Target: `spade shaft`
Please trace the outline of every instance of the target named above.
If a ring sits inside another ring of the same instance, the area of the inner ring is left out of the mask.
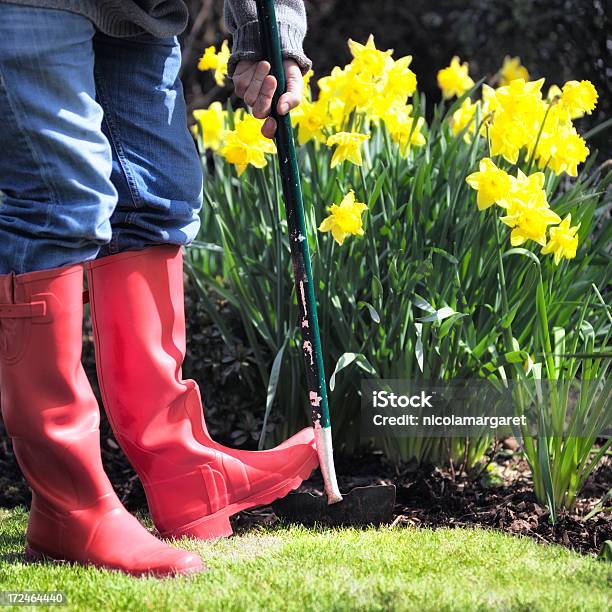
[[[331,504],[342,500],[337,483],[333,455],[331,428],[326,382],[323,362],[315,292],[310,262],[310,256],[299,171],[289,112],[282,116],[277,113],[278,100],[286,89],[286,85],[280,39],[273,0],[256,0],[257,10],[263,54],[271,65],[271,73],[278,81],[272,104],[272,115],[278,124],[275,137],[289,235],[290,249],[299,314],[299,324],[302,337],[302,349],[305,366],[308,393],[316,439],[316,445],[328,503]]]

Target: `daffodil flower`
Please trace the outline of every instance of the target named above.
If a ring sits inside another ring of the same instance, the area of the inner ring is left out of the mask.
[[[499,72],[500,81],[500,85],[503,86],[510,84],[514,80],[521,78],[525,81],[529,81],[529,74],[527,69],[522,65],[519,57],[514,57],[506,56],[504,59],[503,64]]]
[[[455,96],[460,96],[474,86],[474,82],[468,74],[468,62],[461,64],[459,57],[454,56],[449,66],[439,71],[437,75],[437,79],[438,85],[442,91],[443,96],[446,100]]]
[[[544,79],[527,83],[523,78],[513,79],[509,85],[499,88],[495,91],[494,98],[490,99],[493,119],[489,132],[491,140],[491,156],[501,155],[508,161],[514,164],[517,160],[522,147],[533,148],[538,137],[548,106],[542,97],[541,89]]]
[[[542,139],[542,149],[538,144],[538,163],[541,168],[546,166],[551,169],[558,175],[564,172],[573,177],[577,176],[578,172],[578,165],[584,162],[587,158],[590,152],[584,139],[579,135],[572,123],[559,124],[559,125]]]
[[[471,174],[465,179],[469,186],[477,191],[477,205],[479,210],[485,210],[495,203],[503,200],[508,194],[512,185],[511,176],[501,169],[497,167],[493,161],[489,158],[485,158],[480,161],[479,167],[479,171]]]
[[[569,81],[565,83],[561,91],[561,105],[567,112],[570,119],[579,118],[587,114],[591,114],[596,106],[598,98],[598,94],[595,88],[591,82],[587,80],[581,81]]]
[[[352,63],[356,71],[365,73],[372,76],[378,77],[382,76],[389,67],[393,65],[392,55],[393,51],[392,49],[386,51],[378,50],[375,45],[374,38],[371,33],[365,45],[349,39],[348,44],[351,53],[353,57]]]
[[[578,245],[578,238],[576,234],[581,224],[571,227],[571,214],[569,214],[558,226],[549,228],[550,239],[542,250],[542,254],[553,254],[555,266],[559,264],[562,258],[571,259],[575,258]]]
[[[206,109],[200,109],[194,110],[193,114],[194,118],[198,123],[204,146],[216,152],[220,148],[225,128],[225,112],[220,102],[214,102]]]
[[[401,106],[394,106],[390,108],[383,118],[392,140],[399,146],[400,154],[404,157],[408,156],[411,146],[423,146],[426,142],[425,137],[421,131],[425,123],[424,117],[419,117],[415,119],[412,115],[412,105],[405,105]]]
[[[298,127],[298,141],[300,146],[313,139],[321,142],[325,142],[326,138],[323,131],[329,121],[329,117],[327,111],[327,106],[324,101],[311,102],[308,100],[303,100],[295,111],[292,112],[292,124]]]
[[[498,203],[507,210],[507,215],[500,218],[502,222],[512,228],[511,237],[511,243],[512,247],[519,246],[528,240],[532,240],[543,246],[546,244],[546,234],[548,226],[560,223],[561,219],[549,206],[544,189],[544,173],[537,173],[527,176],[519,170],[517,178],[512,181],[512,185],[508,195]]]
[[[235,165],[240,177],[249,164],[259,169],[267,165],[266,154],[277,152],[273,141],[264,137],[260,131],[264,121],[247,114],[236,123],[235,129],[226,133],[221,151],[221,155],[230,163]]]
[[[386,76],[386,82],[383,88],[381,97],[390,98],[393,100],[399,100],[403,102],[415,93],[417,86],[417,79],[416,75],[409,67],[412,61],[412,56],[408,55],[394,61],[387,71]]]
[[[322,232],[331,232],[334,239],[341,246],[348,235],[363,235],[362,219],[361,215],[368,208],[364,203],[356,202],[354,192],[351,190],[343,199],[339,205],[333,203],[329,208],[330,215],[322,221],[318,229]]]
[[[206,48],[204,53],[199,60],[198,65],[198,70],[203,71],[212,70],[216,69],[218,63],[216,49],[214,45],[213,45]]]
[[[356,165],[362,166],[362,160],[360,147],[364,141],[368,140],[369,136],[364,134],[353,132],[338,132],[327,139],[327,146],[331,147],[335,146],[336,148],[332,157],[331,164],[331,168],[346,160]]]
[[[471,122],[472,124],[469,129],[464,132],[463,138],[468,144],[472,142],[473,135],[477,132],[477,127],[475,117],[477,111],[481,105],[480,101],[473,103],[471,99],[467,97],[459,108],[453,114],[451,120],[451,127],[452,131],[455,136],[459,135]]]
[[[227,72],[228,62],[231,54],[227,40],[224,40],[217,54],[215,46],[210,46],[206,48],[204,53],[200,59],[198,65],[198,69],[201,71],[214,70],[214,77],[217,85],[222,86],[224,85]]]

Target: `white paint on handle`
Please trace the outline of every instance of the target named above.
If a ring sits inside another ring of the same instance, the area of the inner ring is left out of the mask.
[[[331,427],[314,427],[316,447],[324,483],[325,491],[329,505],[339,502],[343,499],[338,487],[333,456],[333,448]]]

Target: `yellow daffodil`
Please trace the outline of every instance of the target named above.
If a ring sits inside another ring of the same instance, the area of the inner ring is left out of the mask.
[[[480,161],[479,167],[479,171],[471,174],[465,179],[469,186],[477,191],[477,205],[479,210],[484,210],[507,197],[512,184],[511,177],[503,170],[497,167],[493,161],[489,158],[485,158]]]
[[[538,148],[539,153],[538,162],[541,167],[548,166],[558,175],[564,172],[573,177],[577,176],[577,167],[586,160],[590,152],[585,141],[577,132],[575,127],[570,123],[560,125],[554,130],[551,142],[548,147],[549,158]]]
[[[382,89],[380,98],[396,100],[403,103],[411,96],[415,93],[417,85],[417,79],[416,75],[409,67],[412,61],[412,56],[404,56],[391,64],[386,73],[386,81]]]
[[[499,72],[500,81],[500,85],[503,86],[510,84],[514,80],[520,78],[525,81],[529,81],[529,74],[526,68],[522,65],[519,57],[514,57],[506,56],[504,59],[503,64]]]
[[[581,224],[571,227],[571,214],[569,214],[558,226],[549,228],[550,239],[542,250],[542,254],[553,254],[555,266],[559,264],[562,258],[571,259],[575,258],[578,245],[578,238],[576,235]]]
[[[463,138],[467,143],[471,143],[473,136],[476,132],[477,128],[475,116],[481,105],[479,101],[475,103],[468,97],[463,102],[459,109],[454,112],[451,119],[451,127],[452,131],[455,136],[459,135],[469,124],[470,128],[464,133]]]
[[[331,232],[334,239],[341,246],[348,235],[363,235],[362,219],[361,215],[368,208],[364,203],[356,202],[354,193],[351,189],[341,202],[340,205],[334,204],[329,207],[329,216],[322,221],[318,229],[322,232]]]
[[[512,216],[505,216],[501,218],[504,223],[512,228],[511,237],[511,245],[514,247],[519,246],[528,240],[532,240],[544,246],[546,242],[546,230],[549,225],[558,223],[561,219],[549,207],[538,207],[533,203],[529,202]]]
[[[345,104],[340,98],[319,98],[318,102],[324,105],[328,118],[328,126],[336,130],[340,130],[344,124],[347,117],[347,110]]]
[[[367,120],[377,122],[388,114],[390,107],[404,105],[409,97],[416,91],[416,75],[409,68],[412,60],[412,56],[406,56],[394,61],[391,50],[382,51],[376,48],[372,35],[365,44],[349,40],[349,48],[353,57],[352,62],[343,68],[335,66],[330,75],[319,79],[319,101],[325,100],[327,104],[327,112],[329,119],[328,127],[341,131],[346,127],[353,113],[366,116]]]
[[[498,203],[506,209],[508,214],[500,218],[502,222],[512,228],[511,237],[511,243],[512,247],[519,246],[528,240],[532,240],[543,246],[546,244],[546,234],[548,226],[558,224],[561,220],[559,216],[550,209],[543,186],[544,182],[544,173],[534,173],[528,177],[518,170],[517,178],[513,180],[511,188],[507,196]]]
[[[249,114],[245,114],[243,118],[237,121],[235,129],[226,133],[221,151],[221,155],[230,163],[236,165],[239,177],[249,164],[260,169],[267,164],[265,154],[277,152],[273,141],[264,137],[261,132],[263,121],[256,118]]]
[[[469,67],[467,62],[461,64],[458,56],[453,57],[449,66],[439,71],[437,75],[437,79],[438,85],[442,91],[443,97],[446,99],[456,96],[460,96],[474,86],[474,82],[469,76],[468,71]]]
[[[311,69],[306,72],[303,78],[303,82],[304,88],[309,88],[310,86],[310,82],[312,78],[314,75],[314,71]]]
[[[567,81],[562,88],[560,104],[567,112],[570,119],[579,118],[587,114],[591,114],[596,106],[598,98],[598,94],[595,88],[591,82],[587,80],[581,81]]]
[[[384,118],[393,112],[393,108],[397,107],[397,104],[394,99],[390,97],[380,96],[372,96],[364,110],[364,111],[369,119],[374,122],[378,122],[380,119]]]
[[[330,118],[330,125],[337,129],[341,129],[345,119],[352,109],[347,109],[344,97],[349,77],[348,66],[345,70],[335,66],[330,75],[323,77],[317,81],[320,90],[319,101],[326,104],[327,112]]]
[[[497,110],[500,106],[497,100],[496,94],[496,90],[490,86],[483,82],[482,89],[482,94],[483,112],[492,112]]]
[[[505,197],[498,200],[498,205],[508,210],[508,214],[514,214],[515,209],[520,209],[527,201],[538,201],[538,206],[548,206],[546,195],[544,190],[545,176],[543,172],[536,172],[527,176],[518,168],[516,177],[511,177],[511,185],[509,190]]]
[[[490,127],[491,153],[494,156],[500,155],[513,165],[517,162],[520,150],[525,145],[525,135],[523,130],[513,129],[515,127],[511,115],[507,114],[496,114]]]
[[[542,119],[538,126],[538,133],[539,137],[532,139],[527,145],[527,152],[528,156],[534,156],[538,161],[540,167],[542,168],[547,164],[554,153],[558,142],[558,129],[562,123],[561,116],[563,115],[558,104],[554,103],[549,106],[548,111],[543,114]]]
[[[527,82],[520,78],[513,80],[509,85],[496,89],[494,98],[493,117],[490,129],[491,145],[491,152],[492,156],[501,155],[511,163],[516,163],[521,148],[525,147],[532,148],[538,136],[541,124],[546,114],[547,104],[542,98],[541,89],[544,79],[532,82]]]
[[[393,63],[392,56],[393,50],[382,51],[376,48],[373,35],[371,33],[365,45],[349,39],[348,44],[352,57],[353,55],[352,65],[357,72],[361,72],[374,77],[381,77],[385,72]]]
[[[496,98],[503,109],[507,111],[512,110],[521,113],[533,114],[539,112],[542,108],[542,98],[541,89],[544,83],[544,78],[534,81],[528,81],[521,78],[513,80],[509,85],[497,89],[495,93]]]
[[[376,95],[376,87],[373,82],[362,74],[350,72],[345,80],[342,98],[345,103],[347,113],[355,109],[362,110],[369,105],[371,101]]]
[[[199,126],[201,136],[205,147],[216,151],[220,148],[225,126],[225,112],[220,102],[213,102],[208,109],[202,109],[194,110],[193,115]]]
[[[412,105],[394,105],[383,117],[385,124],[393,142],[399,146],[400,154],[406,158],[412,146],[422,146],[426,143],[425,136],[421,133],[426,121],[421,116],[415,119],[412,115]]]
[[[314,75],[312,68],[303,76],[303,99],[310,101],[312,100],[312,93],[310,85],[311,80]]]
[[[217,65],[217,56],[216,49],[214,45],[213,45],[206,48],[204,53],[199,60],[198,65],[198,70],[203,71],[216,69]]]
[[[218,53],[216,52],[216,48],[213,46],[208,47],[199,61],[198,67],[199,71],[214,70],[214,77],[217,84],[218,85],[223,87],[227,73],[228,62],[231,55],[227,40],[224,40]]]
[[[340,96],[344,88],[348,73],[348,66],[345,69],[335,66],[329,75],[321,78],[317,82],[320,92],[320,98],[335,97]]]
[[[331,147],[336,146],[331,162],[331,168],[333,168],[339,163],[347,160],[356,165],[362,166],[361,152],[360,148],[363,142],[367,140],[369,136],[364,134],[353,132],[338,132],[327,139],[327,146]]]
[[[297,109],[292,114],[292,123],[298,127],[298,141],[301,146],[312,139],[325,142],[326,138],[323,130],[327,126],[329,119],[324,101],[311,102],[307,100],[303,100]]]
[[[215,78],[216,82],[219,86],[223,86],[227,74],[228,64],[231,54],[229,46],[227,41],[223,41],[222,45],[217,57],[219,62],[215,71]]]

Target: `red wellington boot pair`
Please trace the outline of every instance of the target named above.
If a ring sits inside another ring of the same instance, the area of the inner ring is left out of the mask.
[[[307,428],[276,449],[259,452],[238,451],[218,445],[209,436],[203,420],[200,396],[196,383],[180,378],[185,351],[182,256],[179,247],[162,246],[102,258],[87,265],[99,380],[107,413],[117,439],[143,482],[154,523],[163,537],[215,538],[232,534],[229,517],[238,511],[273,501],[297,487],[318,464],[311,430]],[[3,417],[19,463],[33,493],[27,540],[29,554],[117,569],[133,574],[190,574],[202,568],[198,556],[168,546],[149,533],[123,508],[101,466],[99,439],[99,411],[81,364],[83,267],[70,267],[26,274],[0,276],[0,387]]]

